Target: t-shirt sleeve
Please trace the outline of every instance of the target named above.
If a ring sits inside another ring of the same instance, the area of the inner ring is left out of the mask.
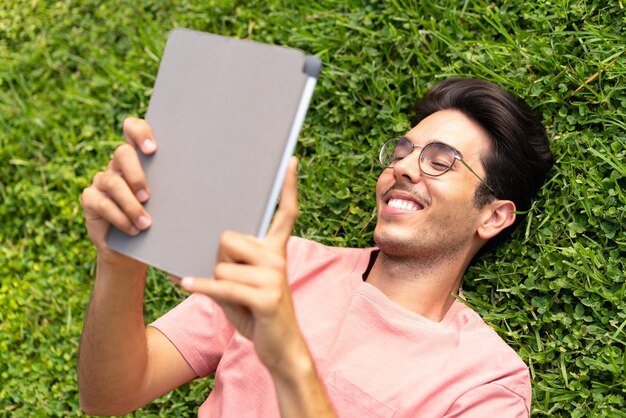
[[[235,331],[226,318],[221,308],[210,298],[201,294],[192,294],[169,312],[159,318],[150,325],[163,333],[174,345],[200,378],[214,373],[221,358]]]
[[[468,391],[456,400],[444,416],[446,418],[482,418],[487,417],[510,418],[528,418],[530,415],[529,406],[529,396],[523,396],[508,388],[497,383],[490,383]]]

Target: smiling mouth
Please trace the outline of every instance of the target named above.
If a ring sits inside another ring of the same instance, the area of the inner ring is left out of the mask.
[[[417,211],[422,209],[422,207],[413,201],[396,198],[391,198],[387,203],[388,206],[392,208],[408,211]]]
[[[389,214],[395,213],[397,214],[401,214],[401,212],[416,212],[422,210],[429,205],[430,201],[423,197],[414,190],[410,190],[401,184],[396,184],[382,194],[381,199],[386,208],[390,210]]]

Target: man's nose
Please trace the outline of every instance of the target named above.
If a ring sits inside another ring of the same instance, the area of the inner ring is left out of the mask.
[[[395,180],[398,181],[401,179],[407,180],[413,183],[417,183],[421,178],[423,174],[420,169],[419,163],[420,153],[420,149],[414,149],[411,153],[401,160],[396,162],[393,167],[393,172]]]

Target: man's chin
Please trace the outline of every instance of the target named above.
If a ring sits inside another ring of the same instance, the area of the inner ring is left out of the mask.
[[[392,256],[410,256],[414,251],[414,242],[407,237],[403,237],[396,234],[392,234],[386,231],[379,231],[375,230],[373,237],[375,243],[382,253]]]

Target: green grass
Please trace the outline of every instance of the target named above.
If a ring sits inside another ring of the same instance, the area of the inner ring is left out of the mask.
[[[125,115],[144,115],[168,31],[179,26],[299,48],[320,57],[325,64],[296,152],[301,159],[301,214],[295,233],[332,245],[371,246],[374,184],[379,171],[371,162],[381,141],[409,129],[408,116],[414,99],[438,80],[455,75],[484,77],[525,98],[546,121],[557,162],[548,182],[512,242],[470,268],[464,287],[470,302],[526,360],[533,376],[533,416],[626,416],[626,301],[626,231],[624,227],[626,200],[626,2],[622,0],[575,1],[561,0],[513,1],[291,1],[66,1],[8,0],[0,5],[0,416],[79,416],[75,370],[77,347],[94,271],[94,252],[86,236],[79,204],[79,193],[105,164],[120,139],[120,125]],[[206,380],[189,384],[137,412],[135,416],[193,416],[213,384]],[[168,309],[184,296],[157,272],[151,272],[147,288],[146,316],[149,321]]]

